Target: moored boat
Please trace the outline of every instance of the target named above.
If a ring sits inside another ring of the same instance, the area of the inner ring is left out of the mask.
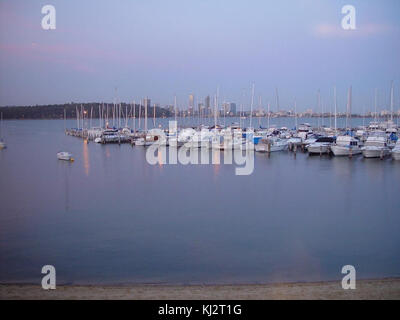
[[[349,156],[354,155],[361,154],[362,151],[360,147],[360,141],[352,136],[346,136],[348,135],[344,136],[338,136],[336,140],[336,144],[335,142],[330,148],[334,156]]]
[[[335,138],[331,137],[321,137],[317,139],[316,140],[316,141],[306,146],[307,149],[309,154],[325,154],[330,153],[330,149],[331,145],[335,142]]]
[[[288,143],[286,139],[274,138],[267,138],[265,139],[261,139],[258,144],[255,145],[255,151],[260,152],[272,152],[283,151],[287,149],[288,147]]]
[[[57,153],[57,157],[59,160],[70,161],[74,161],[73,155],[71,153],[67,152],[64,152],[62,151]]]
[[[366,158],[382,158],[387,156],[390,154],[390,150],[388,146],[387,145],[386,137],[382,136],[369,136],[366,141],[364,146],[362,149],[363,156]]]
[[[400,160],[400,139],[399,139],[396,144],[394,148],[392,149],[391,154],[393,159],[396,160]]]

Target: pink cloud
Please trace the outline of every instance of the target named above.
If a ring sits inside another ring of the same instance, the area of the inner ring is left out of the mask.
[[[342,28],[340,23],[336,24],[320,24],[316,26],[313,31],[313,34],[319,37],[326,37],[324,38],[333,37],[347,37],[360,36],[364,37],[380,35],[387,34],[395,32],[398,32],[398,29],[392,26],[383,24],[362,24],[356,25],[356,30],[345,30]]]

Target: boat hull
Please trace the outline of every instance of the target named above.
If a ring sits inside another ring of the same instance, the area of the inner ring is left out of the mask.
[[[256,152],[275,152],[282,151],[286,150],[287,146],[286,144],[279,145],[275,145],[271,144],[270,146],[270,150],[268,150],[268,145],[266,144],[260,143],[254,146]]]
[[[400,150],[393,150],[392,153],[392,158],[395,160],[400,160]]]
[[[325,154],[330,153],[330,146],[325,145],[323,146],[315,146],[309,145],[307,148],[309,154]]]
[[[61,153],[57,153],[57,159],[59,160],[68,161],[72,161],[74,160],[72,156],[72,154],[64,152],[59,152]]]
[[[344,156],[357,155],[362,153],[361,149],[359,148],[350,148],[345,146],[341,146],[333,145],[335,146],[331,146],[330,148],[334,156]]]
[[[389,149],[384,149],[372,148],[374,149],[367,148],[362,151],[365,158],[378,158],[385,157],[389,155]]]

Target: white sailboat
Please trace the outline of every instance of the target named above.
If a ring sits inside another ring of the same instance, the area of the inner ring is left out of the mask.
[[[63,151],[59,151],[57,154],[57,159],[59,160],[70,161],[74,161],[73,155],[69,152]],[[66,129],[66,111],[64,107],[64,132]]]

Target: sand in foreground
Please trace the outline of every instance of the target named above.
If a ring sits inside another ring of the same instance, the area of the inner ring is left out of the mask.
[[[117,299],[130,299],[134,300],[149,299],[171,299],[175,300],[186,299],[257,299],[370,299],[400,299],[400,279],[366,280],[358,280],[356,290],[342,290],[340,281],[330,282],[296,283],[252,285],[144,285],[118,286],[82,286],[72,285],[58,286],[56,290],[43,290],[40,286],[30,285],[4,284],[0,285],[0,299]]]

